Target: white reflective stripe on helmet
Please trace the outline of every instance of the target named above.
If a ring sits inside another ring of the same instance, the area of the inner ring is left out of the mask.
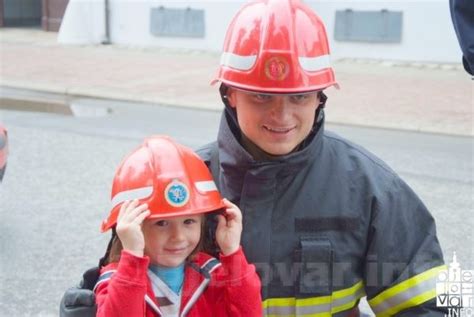
[[[323,56],[313,57],[299,57],[299,62],[302,68],[306,71],[317,71],[322,70],[328,68],[330,68],[331,65],[330,60],[330,55],[321,55]]]
[[[199,191],[204,193],[212,191],[216,191],[218,190],[216,184],[213,182],[215,181],[202,181],[198,182],[194,182],[196,187]]]
[[[147,186],[149,187],[144,187],[126,191],[120,192],[114,196],[111,202],[111,210],[119,204],[124,202],[124,201],[136,199],[141,199],[149,197],[152,194],[153,190],[153,186]]]
[[[256,55],[244,56],[238,55],[231,53],[227,52],[223,52],[221,56],[220,64],[224,66],[226,66],[239,70],[248,70],[252,68],[256,61],[257,57]]]

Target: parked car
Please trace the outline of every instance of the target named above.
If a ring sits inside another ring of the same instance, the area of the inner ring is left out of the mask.
[[[7,163],[8,149],[8,134],[6,128],[2,125],[4,124],[0,123],[0,182],[2,181],[6,168]]]

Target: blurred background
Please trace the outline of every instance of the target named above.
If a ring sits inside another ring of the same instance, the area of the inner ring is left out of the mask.
[[[244,1],[67,0],[0,0],[0,123],[8,130],[8,149],[7,166],[0,188],[0,316],[56,316],[63,291],[78,282],[84,270],[97,264],[104,251],[109,237],[99,233],[100,222],[107,216],[114,170],[124,156],[140,143],[146,135],[167,133],[183,144],[196,148],[215,139],[222,107],[217,88],[209,85],[217,69],[226,28]],[[461,66],[461,53],[451,21],[448,0],[389,1],[368,0],[364,1],[306,1],[325,22],[330,43],[332,61],[341,90],[329,89],[326,110],[327,128],[365,147],[387,162],[420,196],[436,219],[439,238],[448,264],[455,251],[462,269],[474,269],[473,244],[474,177],[473,142],[473,80]]]

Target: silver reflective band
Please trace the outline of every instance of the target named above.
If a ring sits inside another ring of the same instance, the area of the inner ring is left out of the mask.
[[[128,200],[139,199],[147,198],[148,197],[152,194],[153,190],[153,186],[148,186],[150,187],[144,187],[131,190],[125,191],[119,193],[114,196],[111,202],[111,209],[112,209],[119,204],[123,202]]]
[[[378,314],[383,312],[391,308],[401,304],[415,297],[431,290],[436,289],[436,284],[437,276],[435,276],[422,282],[414,285],[414,286],[404,291],[393,296],[388,298],[377,305],[371,307],[374,313]]]
[[[299,62],[302,68],[306,71],[318,71],[323,69],[328,68],[331,66],[330,61],[330,55],[321,55],[323,56],[315,57],[299,57]]]
[[[206,193],[207,192],[213,191],[217,191],[217,188],[214,182],[215,181],[202,181],[198,182],[195,182],[195,185],[198,190],[198,191]]]
[[[227,52],[223,52],[221,56],[220,63],[221,65],[230,67],[239,70],[248,70],[252,68],[255,63],[257,57],[256,55],[246,56],[242,56]]]
[[[325,296],[301,299],[292,298],[282,299],[276,299],[276,301],[269,303],[267,307],[264,306],[263,311],[265,316],[270,316],[274,317],[281,316],[327,316],[348,310],[353,309],[359,299],[365,295],[365,291],[362,282],[358,282],[353,286],[347,289],[338,290],[329,295]]]
[[[365,291],[363,287],[362,287],[358,289],[355,294],[351,294],[346,296],[346,297],[339,298],[332,301],[332,308],[339,307],[356,301],[366,295]]]

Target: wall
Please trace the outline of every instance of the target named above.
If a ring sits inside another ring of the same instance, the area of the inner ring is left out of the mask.
[[[356,0],[306,0],[306,3],[314,9],[326,24],[332,52],[333,59],[346,58],[359,58],[424,62],[437,62],[460,63],[460,51],[450,18],[448,0],[419,0],[415,1],[407,0],[392,1],[372,0],[368,1]],[[195,1],[177,0],[173,1],[165,0],[110,0],[110,35],[112,43],[141,46],[155,46],[171,48],[183,48],[216,51],[221,50],[226,29],[232,17],[246,1],[242,0],[217,0]],[[349,8],[355,10],[377,10],[386,9],[396,11],[403,11],[402,42],[386,44],[355,42],[339,42],[334,40],[335,10],[344,10]],[[153,36],[150,32],[150,14],[151,8],[161,6],[168,8],[185,8],[200,9],[205,10],[205,22],[206,30],[204,38],[178,38]],[[99,42],[99,33],[103,35],[103,12],[95,12],[94,14],[84,15],[82,19],[77,19],[84,29],[94,26],[94,30],[87,30],[86,33],[95,32],[95,43]],[[78,3],[91,8],[94,2],[98,10],[103,10],[103,0],[71,0],[79,7]],[[70,36],[62,34],[62,41],[67,41]],[[69,23],[69,30],[73,29]]]
[[[374,0],[368,1],[352,1],[318,0],[320,1],[306,1],[321,17],[326,25],[331,47],[333,58],[362,58],[392,60],[434,62],[460,62],[460,50],[451,20],[448,0],[389,1]],[[346,10],[348,8],[355,10],[377,10],[386,9],[396,11],[403,11],[402,42],[393,44],[374,44],[350,42],[339,42],[334,40],[335,10]]]

